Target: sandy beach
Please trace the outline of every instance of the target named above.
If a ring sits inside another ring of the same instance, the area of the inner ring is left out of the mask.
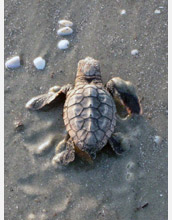
[[[33,1],[5,0],[5,39],[5,60],[17,55],[21,56],[22,66],[14,70],[5,69],[5,143],[4,147],[5,157],[5,220],[124,220],[168,220],[167,205],[168,190],[167,185],[168,148],[167,143],[168,99],[167,95],[168,83],[167,56],[168,49],[167,18],[168,4],[166,0],[158,0],[142,1],[130,0],[126,1],[112,0],[107,1],[99,0],[88,1],[70,0],[60,1],[56,0]],[[143,115],[135,115],[128,120],[117,122],[117,130],[132,138],[131,149],[120,156],[115,155],[113,151],[108,146],[97,154],[93,164],[89,164],[77,157],[74,162],[60,169],[56,169],[50,165],[56,146],[65,136],[65,128],[62,116],[63,112],[63,101],[55,108],[48,111],[29,112],[25,107],[26,102],[33,97],[47,92],[49,88],[55,85],[64,85],[68,83],[74,83],[78,61],[86,57],[90,56],[100,61],[102,77],[104,84],[113,77],[117,76],[130,81],[135,85],[143,110]],[[58,23],[62,19],[67,19],[73,22],[73,34],[63,37],[57,35]],[[33,65],[33,60],[41,55],[46,61],[46,66],[44,70],[37,70]],[[62,39],[67,39],[70,43],[69,49],[63,51],[57,48],[57,43]],[[39,146],[50,140],[50,148],[41,154],[37,153]],[[131,50],[137,50],[139,54],[132,56]]]

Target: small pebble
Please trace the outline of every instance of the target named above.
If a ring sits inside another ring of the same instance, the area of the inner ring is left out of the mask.
[[[69,41],[67,40],[63,40],[59,41],[57,46],[58,46],[59,49],[63,50],[68,48],[69,46]]]
[[[158,136],[156,136],[154,137],[154,141],[157,145],[161,144],[162,140],[162,137]]]
[[[69,27],[63,27],[65,28],[60,28],[57,32],[58,35],[60,36],[64,36],[69,35],[73,33],[73,30]]]
[[[33,62],[35,67],[39,70],[43,70],[45,67],[46,62],[45,61],[42,57],[39,57],[35,58]]]
[[[67,20],[61,20],[57,22],[59,23],[57,24],[67,27],[72,27],[73,25],[73,23],[71,21]]]
[[[16,56],[6,61],[5,66],[6,68],[13,69],[20,67],[21,63],[20,65],[20,57],[18,56]]]
[[[126,13],[126,10],[124,9],[122,10],[121,10],[120,14],[123,15],[127,14]]]
[[[135,56],[139,54],[139,51],[137,49],[133,49],[131,52],[131,55]]]
[[[156,14],[160,14],[162,12],[158,9],[157,9],[153,12]]]

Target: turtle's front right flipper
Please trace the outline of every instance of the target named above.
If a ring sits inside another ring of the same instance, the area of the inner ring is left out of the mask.
[[[68,91],[72,89],[72,85],[70,84],[68,84],[62,87],[56,86],[55,86],[49,89],[48,93],[44,94],[34,97],[26,103],[25,107],[28,109],[34,110],[38,110],[42,109],[47,106],[54,103],[57,99],[58,98],[63,95],[66,95]]]
[[[133,114],[133,113],[137,114],[141,114],[142,110],[141,111],[141,106],[137,95],[134,87],[132,83],[128,81],[122,80],[122,79],[118,77],[114,77],[107,83],[106,87],[107,89],[115,99],[116,96],[119,96],[121,101],[126,107],[129,114]]]

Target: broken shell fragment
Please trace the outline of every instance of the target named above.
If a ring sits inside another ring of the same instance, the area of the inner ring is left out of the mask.
[[[73,25],[73,23],[71,21],[67,20],[62,20],[58,21],[58,24],[62,26],[68,27],[72,27]]]
[[[60,28],[57,32],[58,35],[60,36],[64,36],[69,35],[73,33],[73,30],[69,27],[63,27],[65,28]]]
[[[39,57],[35,58],[33,62],[35,67],[39,70],[43,70],[45,67],[46,62],[45,61],[42,57]]]
[[[154,143],[157,143],[155,144],[160,145],[162,141],[162,137],[158,136],[155,136],[154,139]]]
[[[131,52],[131,55],[135,56],[139,54],[139,51],[137,49],[133,49]]]
[[[68,48],[69,46],[69,41],[67,40],[63,40],[59,41],[57,46],[58,46],[59,49],[63,50]]]
[[[5,66],[6,68],[13,69],[20,67],[20,57],[18,56],[16,56],[6,61]]]
[[[162,12],[158,9],[157,8],[154,12],[154,14],[160,14]]]
[[[123,15],[127,14],[126,13],[126,10],[124,9],[122,10],[121,10],[120,14]]]

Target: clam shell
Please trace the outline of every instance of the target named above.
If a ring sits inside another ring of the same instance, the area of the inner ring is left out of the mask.
[[[121,10],[120,14],[123,15],[127,14],[126,13],[126,10],[124,9],[122,10]]]
[[[73,30],[69,27],[62,27],[64,28],[60,28],[57,32],[58,35],[63,36],[69,35],[73,33]]]
[[[38,57],[34,59],[33,62],[35,67],[39,70],[43,70],[45,67],[46,62],[45,61],[42,57]]]
[[[58,24],[62,26],[68,27],[72,27],[73,25],[73,23],[71,21],[67,20],[62,20],[58,21]]]
[[[57,45],[59,49],[63,50],[68,48],[69,46],[69,41],[67,40],[61,40],[57,43],[59,44]]]
[[[135,56],[139,54],[139,51],[137,49],[133,49],[131,52],[131,55]]]
[[[13,69],[20,67],[21,63],[20,65],[20,57],[18,56],[14,56],[16,57],[13,57],[10,59],[6,61],[5,66],[6,68]]]

